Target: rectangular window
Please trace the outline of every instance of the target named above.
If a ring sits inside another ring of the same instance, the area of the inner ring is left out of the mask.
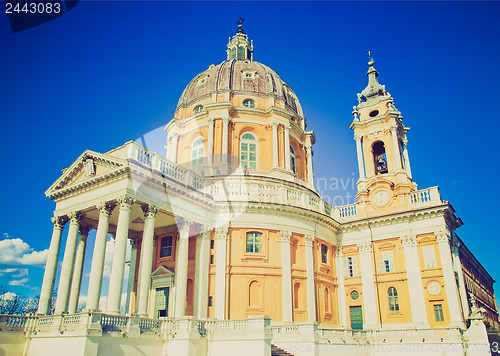
[[[210,255],[210,264],[214,264],[214,255]]]
[[[321,247],[321,255],[322,263],[328,263],[328,247],[326,245],[322,244]]]
[[[172,236],[166,236],[161,239],[161,246],[160,257],[168,257],[172,256]]]
[[[214,297],[210,296],[208,298],[208,305],[210,308],[213,304],[213,298]]]
[[[211,240],[210,245],[210,249],[214,249],[214,245],[215,241],[213,240]]]
[[[380,273],[384,273],[393,272],[395,271],[395,267],[394,260],[393,251],[384,251],[383,254],[383,260],[379,262],[379,269]]]
[[[258,232],[248,232],[246,235],[246,252],[255,253],[260,253],[262,249],[262,234]]]
[[[357,264],[357,260],[356,256],[353,256],[349,257],[345,257],[344,259],[345,273],[345,277],[354,277],[358,276]]]
[[[437,321],[444,321],[444,318],[443,309],[441,304],[436,304],[434,305],[435,319]]]
[[[435,254],[435,250],[433,245],[429,245],[431,246],[423,246],[422,250],[423,252],[425,267],[426,269],[435,268],[437,267],[437,263]]]

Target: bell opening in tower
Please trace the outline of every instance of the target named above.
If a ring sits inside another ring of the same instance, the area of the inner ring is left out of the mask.
[[[385,146],[383,142],[382,141],[378,141],[374,143],[372,152],[373,152],[374,161],[375,167],[375,174],[381,174],[386,173],[388,172],[387,161]]]

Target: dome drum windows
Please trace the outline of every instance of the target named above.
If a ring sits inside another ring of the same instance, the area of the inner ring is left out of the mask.
[[[255,108],[256,106],[256,104],[254,100],[250,99],[247,99],[243,100],[243,106],[247,107],[248,108]]]
[[[202,105],[198,105],[194,108],[193,113],[196,114],[201,113],[203,110],[204,109]]]
[[[242,168],[246,170],[246,169],[255,170],[257,169],[257,139],[253,133],[246,132],[242,134],[240,141],[240,161]]]
[[[295,152],[292,146],[290,144],[290,168],[294,175],[297,175],[296,166],[296,157]]]
[[[199,172],[202,170],[204,161],[204,145],[203,138],[201,137],[197,137],[199,138],[195,139],[192,145],[191,152],[191,161],[190,165],[191,169],[197,172]]]

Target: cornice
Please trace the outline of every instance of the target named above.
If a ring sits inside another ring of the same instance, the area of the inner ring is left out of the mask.
[[[412,221],[416,221],[434,217],[442,217],[445,215],[448,208],[448,204],[442,204],[440,205],[414,210],[381,216],[365,218],[343,223],[341,224],[340,228],[342,232],[348,232],[357,231],[370,228],[394,225],[394,222],[401,223],[407,223]]]

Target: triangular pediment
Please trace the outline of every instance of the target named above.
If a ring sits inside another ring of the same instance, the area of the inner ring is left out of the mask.
[[[113,171],[124,167],[127,165],[126,161],[121,159],[104,154],[97,153],[89,150],[86,150],[71,166],[63,170],[63,174],[51,186],[45,193],[49,197],[57,192],[84,182],[92,180],[106,175]]]
[[[166,275],[164,276],[173,276],[176,274],[171,270],[169,269],[164,266],[160,265],[155,271],[153,271],[151,275],[153,277]]]

